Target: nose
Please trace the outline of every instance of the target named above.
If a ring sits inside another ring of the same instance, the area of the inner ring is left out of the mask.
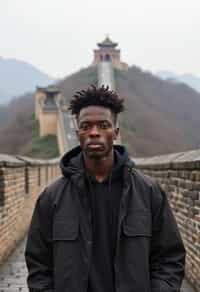
[[[93,126],[90,131],[90,136],[93,136],[91,137],[95,136],[99,136],[99,130],[97,126],[98,125],[93,125]]]

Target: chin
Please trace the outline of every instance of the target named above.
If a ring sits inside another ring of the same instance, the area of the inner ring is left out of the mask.
[[[87,153],[87,157],[91,159],[98,160],[99,160],[105,157],[105,155],[98,153],[100,154],[96,153]]]
[[[94,159],[98,160],[102,159],[106,157],[106,153],[100,152],[94,152],[88,151],[87,150],[86,155],[89,159]]]

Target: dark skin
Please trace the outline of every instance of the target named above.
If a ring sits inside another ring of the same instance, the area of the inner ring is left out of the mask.
[[[119,128],[116,127],[113,114],[110,109],[106,108],[102,106],[89,106],[82,109],[81,110],[78,117],[77,116],[78,128],[77,133],[83,153],[85,164],[87,169],[89,173],[95,177],[97,181],[102,182],[111,172],[114,162],[113,143],[117,138],[119,134]]]

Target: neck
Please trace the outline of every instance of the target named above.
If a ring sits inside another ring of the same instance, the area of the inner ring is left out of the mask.
[[[87,171],[99,181],[101,182],[102,181],[111,173],[114,161],[114,154],[112,150],[108,157],[107,156],[101,159],[93,159],[89,158],[83,153],[84,160]]]

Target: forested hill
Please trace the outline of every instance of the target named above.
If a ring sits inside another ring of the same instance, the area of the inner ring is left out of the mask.
[[[89,67],[87,68],[81,69],[81,70],[65,78],[61,81],[58,84],[58,86],[62,91],[67,101],[69,101],[76,91],[87,88],[88,87],[92,84],[97,85],[97,72],[96,67]]]
[[[33,137],[35,134],[36,122],[34,119],[34,94],[28,94],[14,99],[6,106],[0,105],[0,153],[17,154],[24,154],[28,155],[27,150],[32,142]],[[91,83],[96,84],[97,82],[96,68],[90,68],[82,69],[78,72],[61,80],[58,86],[69,100],[76,90],[79,90],[83,88],[87,88]]]
[[[149,156],[157,154],[182,151],[191,149],[198,148],[200,144],[199,127],[200,129],[200,117],[199,113],[200,107],[200,94],[183,84],[174,84],[160,79],[132,65],[126,73],[115,69],[115,75],[117,90],[121,96],[125,98],[126,111],[121,118],[121,122],[123,142],[127,145],[132,155],[137,156]],[[33,120],[30,118],[34,111],[34,100],[33,96],[24,96],[14,101],[7,107],[0,107],[0,123],[3,129],[0,130],[1,137],[5,137],[2,144],[0,140],[0,152],[16,154],[16,151],[21,154],[24,150],[25,143],[30,143],[30,134]],[[97,84],[97,71],[95,67],[88,67],[65,78],[58,83],[65,96],[68,101],[76,91],[86,88],[91,84]],[[15,139],[23,133],[23,139]],[[9,125],[5,125],[5,121],[9,121]],[[23,121],[18,117],[23,116]],[[26,128],[26,117],[28,126]]]
[[[115,70],[115,76],[117,84],[117,88],[121,96],[125,97],[127,111],[123,114],[122,124],[124,128],[125,139],[130,146],[132,154],[137,155],[152,155],[170,152],[176,152],[199,147],[200,143],[200,136],[198,135],[200,126],[200,117],[199,113],[200,105],[200,94],[183,84],[173,84],[170,82],[164,81],[152,75],[151,73],[142,71],[140,68],[133,66],[126,72]]]

